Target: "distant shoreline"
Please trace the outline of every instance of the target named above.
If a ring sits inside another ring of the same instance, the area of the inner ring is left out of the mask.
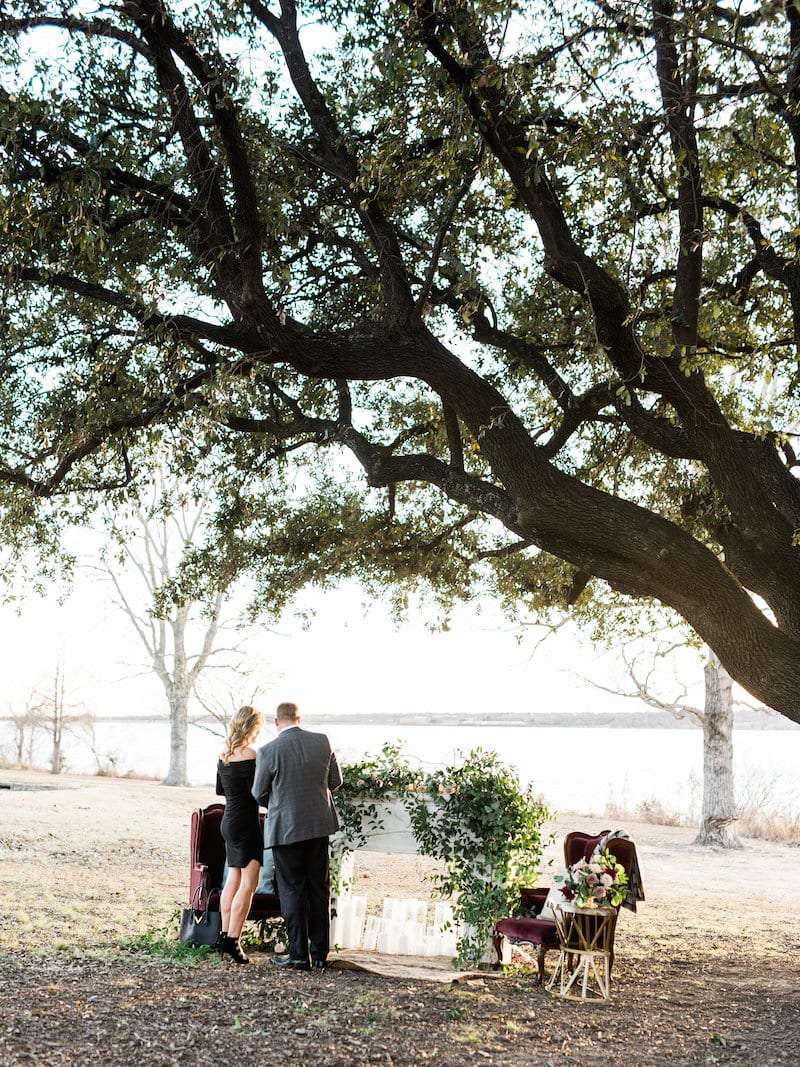
[[[688,717],[679,720],[667,712],[655,712],[621,713],[539,713],[502,715],[492,718],[442,713],[426,717],[416,714],[332,714],[309,717],[309,726],[353,725],[440,726],[489,728],[525,727],[530,728],[552,727],[563,728],[656,729],[700,729],[699,723]],[[735,714],[734,727],[739,730],[785,730],[800,729],[798,725],[782,715],[746,711]],[[161,714],[139,715],[97,715],[92,719],[96,723],[169,723],[168,716]],[[214,724],[212,716],[200,716],[193,722],[200,728]],[[13,722],[11,716],[0,716],[0,722]]]

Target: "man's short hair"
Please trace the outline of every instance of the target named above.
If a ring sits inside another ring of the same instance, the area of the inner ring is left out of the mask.
[[[278,705],[276,712],[276,717],[279,722],[296,722],[299,718],[299,712],[298,707],[295,703],[287,702],[283,702]]]

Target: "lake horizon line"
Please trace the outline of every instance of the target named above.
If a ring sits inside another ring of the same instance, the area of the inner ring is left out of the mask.
[[[640,729],[700,729],[700,723],[688,717],[679,719],[668,712],[558,712],[498,713],[495,717],[454,713],[436,713],[428,716],[417,713],[330,713],[309,717],[305,724],[311,729],[335,725],[439,726],[450,727],[506,728],[521,727]],[[734,714],[734,728],[745,730],[784,730],[800,729],[800,725],[777,713],[769,714],[745,709]],[[92,715],[94,723],[115,723],[142,724],[169,723],[169,716],[163,713],[138,714]],[[212,716],[207,714],[192,719],[188,725],[204,730],[214,724],[223,725]],[[14,722],[14,716],[0,716],[0,722]]]

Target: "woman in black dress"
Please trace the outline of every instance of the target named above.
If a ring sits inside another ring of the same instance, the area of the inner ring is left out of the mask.
[[[256,752],[252,746],[263,725],[262,714],[251,706],[243,706],[235,713],[229,725],[224,749],[218,762],[216,792],[227,799],[220,830],[225,842],[228,871],[220,901],[222,931],[219,943],[220,954],[229,955],[239,964],[249,963],[249,958],[240,947],[239,938],[257,886],[263,857],[263,836],[259,820],[259,807],[251,792],[254,777]]]

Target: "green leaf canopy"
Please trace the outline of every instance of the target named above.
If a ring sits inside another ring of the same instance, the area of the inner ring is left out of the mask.
[[[167,441],[174,465],[214,476],[219,494],[219,548],[263,575],[281,552],[289,585],[365,566],[391,581],[418,571],[465,594],[476,561],[490,570],[507,596],[572,599],[596,578],[628,596],[655,598],[680,613],[719,656],[733,677],[764,702],[800,722],[800,492],[797,475],[800,308],[800,15],[795,3],[468,1],[171,3],[131,0],[108,6],[40,0],[3,4],[0,88],[0,285],[0,501],[8,546],[47,541],[55,517],[90,509],[99,492],[130,493],[156,444]]]

